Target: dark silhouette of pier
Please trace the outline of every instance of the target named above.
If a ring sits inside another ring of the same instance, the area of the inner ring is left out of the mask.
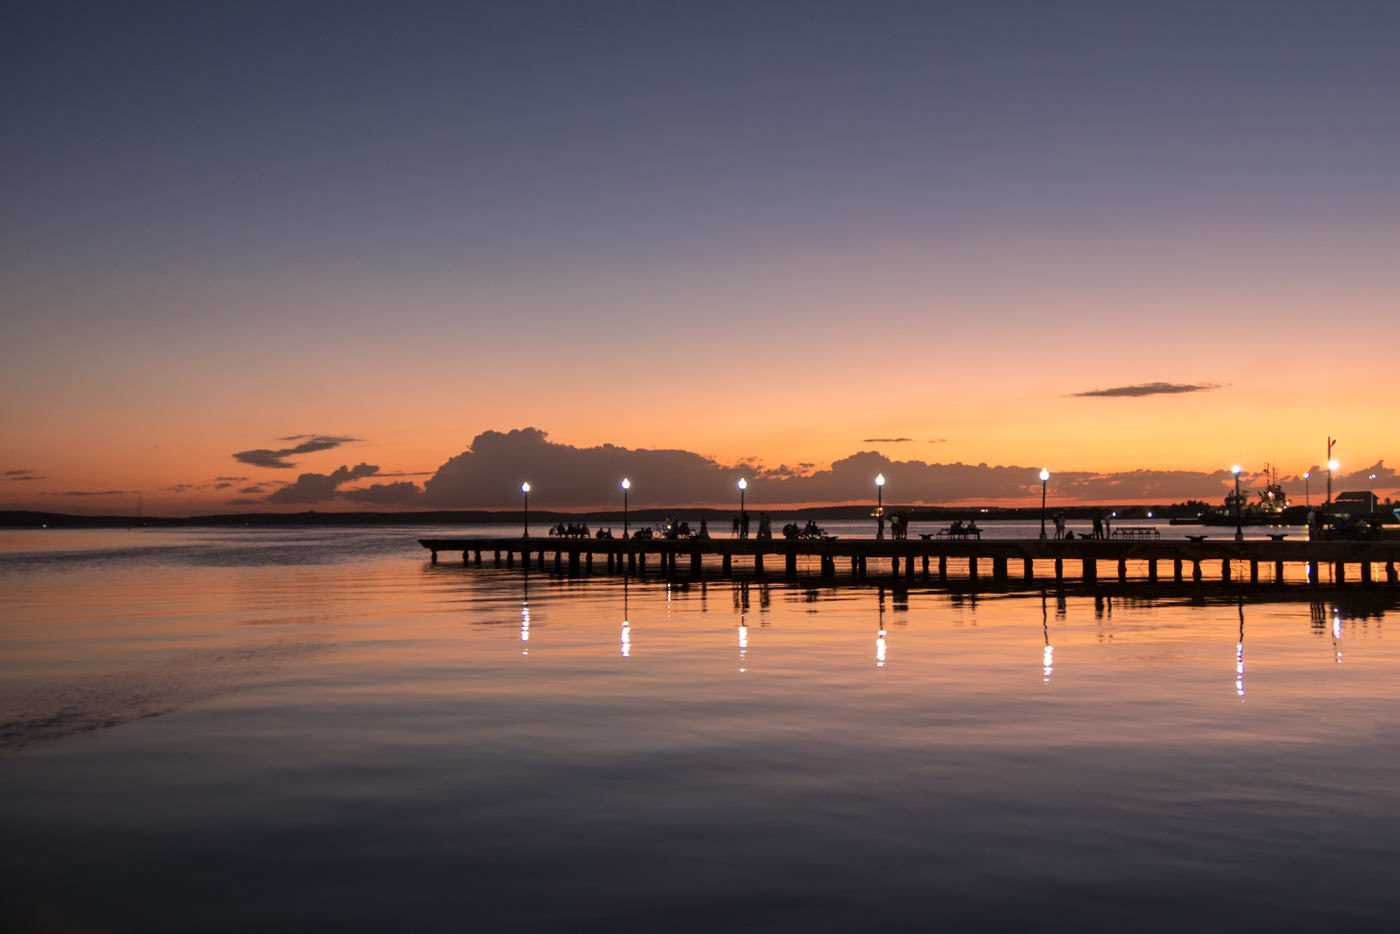
[[[844,539],[836,540],[532,538],[496,538],[420,538],[436,565],[440,552],[461,552],[463,564],[515,567],[515,562],[574,576],[598,571],[700,576],[811,577],[863,581],[871,577],[947,582],[955,579],[965,586],[1035,585],[1072,579],[1090,586],[1098,581],[1325,586],[1399,586],[1400,541],[1317,541],[1035,540]]]

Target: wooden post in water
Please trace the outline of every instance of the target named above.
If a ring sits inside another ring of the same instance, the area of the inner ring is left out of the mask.
[[[1004,556],[995,556],[993,559],[993,576],[994,580],[998,585],[1006,583],[1008,576],[1008,559]]]
[[[506,550],[506,568],[514,568],[514,550]]]
[[[1095,558],[1086,556],[1081,560],[1082,569],[1081,574],[1083,582],[1090,585],[1095,584],[1097,579],[1097,563]]]
[[[971,555],[968,560],[968,574],[970,582],[974,584],[978,581],[978,561],[976,555]]]
[[[928,553],[922,556],[922,575],[925,580],[929,577],[929,566],[930,566]]]
[[[1154,584],[1157,583],[1158,578],[1157,559],[1152,558],[1147,561],[1148,578],[1149,582]]]
[[[905,565],[905,575],[907,578],[912,580],[914,577],[914,556],[911,554],[906,556]]]
[[[1057,557],[1054,563],[1055,577],[1057,584],[1062,584],[1064,578],[1063,563],[1063,559]]]
[[[1202,579],[1202,574],[1200,560],[1198,559],[1192,559],[1192,580],[1196,583],[1200,583]]]
[[[1023,558],[1023,580],[1028,583],[1034,582],[1034,568],[1033,559],[1029,558]]]
[[[1173,563],[1174,583],[1180,583],[1183,581],[1183,562],[1181,558],[1178,557],[1173,559]]]
[[[940,554],[938,561],[938,578],[940,582],[947,582],[947,556],[944,554]]]
[[[1372,582],[1372,570],[1370,561],[1366,560],[1361,563],[1360,570],[1361,581],[1363,585],[1369,586]]]
[[[1250,585],[1256,585],[1259,583],[1259,564],[1257,559],[1251,558],[1250,563]]]
[[[790,580],[796,579],[797,575],[797,555],[793,552],[789,552],[785,558],[785,577]]]
[[[499,567],[501,562],[500,551],[496,549],[493,553],[495,566]]]
[[[1221,579],[1222,583],[1230,583],[1231,579],[1231,563],[1230,559],[1226,558],[1221,560]]]
[[[722,561],[721,572],[723,577],[730,577],[732,573],[732,562],[731,555],[726,552],[722,557]]]
[[[764,566],[763,555],[760,553],[754,555],[754,569],[755,575],[760,576],[764,575]]]
[[[1315,560],[1308,560],[1308,566],[1309,584],[1312,586],[1320,586],[1320,572],[1319,563]]]
[[[691,553],[691,572],[692,576],[699,577],[702,572],[702,556],[700,552],[696,551]]]
[[[1344,584],[1346,575],[1345,568],[1345,562],[1341,561],[1336,561],[1334,567],[1334,586],[1340,586]]]
[[[580,553],[576,550],[571,550],[569,554],[569,574],[576,576],[580,573]]]
[[[1118,560],[1118,578],[1120,583],[1125,583],[1127,579],[1127,563],[1125,558],[1120,557]]]
[[[1397,570],[1394,561],[1388,561],[1386,565],[1386,574],[1388,586],[1395,586],[1400,585],[1400,579],[1397,578]]]
[[[482,553],[480,549],[476,549],[474,553],[474,564],[477,568],[482,566]]]

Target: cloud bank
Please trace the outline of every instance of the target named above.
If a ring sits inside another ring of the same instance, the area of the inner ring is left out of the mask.
[[[630,502],[635,506],[709,505],[725,507],[737,504],[737,479],[748,480],[747,502],[769,506],[852,502],[874,497],[873,477],[885,474],[885,501],[912,504],[993,503],[1037,499],[1039,466],[944,463],[893,459],[875,450],[860,451],[820,469],[810,464],[765,468],[750,460],[727,464],[689,451],[662,449],[631,449],[610,444],[584,448],[551,442],[543,430],[525,428],[479,433],[467,450],[449,459],[421,486],[407,480],[342,490],[353,480],[379,475],[373,466],[343,467],[330,475],[308,474],[266,498],[271,503],[310,503],[333,499],[379,507],[418,508],[509,508],[519,506],[521,481],[532,483],[532,503],[542,508],[595,508],[621,505],[620,479],[631,479]],[[1208,472],[1183,470],[1138,470],[1121,472],[1059,471],[1051,479],[1051,495],[1060,500],[1113,503],[1221,500],[1234,482],[1229,470]],[[1380,463],[1334,478],[1334,486],[1382,489],[1400,486],[1394,471]],[[1285,478],[1291,494],[1301,494],[1301,478]],[[1249,489],[1263,485],[1263,478],[1249,477]]]

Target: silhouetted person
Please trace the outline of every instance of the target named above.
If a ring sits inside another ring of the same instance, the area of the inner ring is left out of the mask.
[[[1098,513],[1094,514],[1092,526],[1092,537],[1095,539],[1102,539],[1104,535],[1103,517]]]
[[[732,527],[733,525],[732,533],[735,538],[739,537],[740,529],[740,516],[737,513],[733,518]]]
[[[758,538],[762,540],[767,540],[771,539],[771,524],[768,514],[765,512],[760,514],[758,533]]]
[[[745,510],[741,515],[740,519],[741,527],[741,537],[745,539],[749,538],[750,522],[749,514]]]
[[[709,539],[709,535],[707,523],[707,520],[703,515],[700,519],[699,530],[696,536],[701,539]]]

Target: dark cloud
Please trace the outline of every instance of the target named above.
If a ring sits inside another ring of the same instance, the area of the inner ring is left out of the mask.
[[[929,439],[928,443],[934,444],[941,443],[947,443],[949,439],[945,438],[938,438],[934,439]]]
[[[1146,383],[1080,392],[1070,394],[1071,397],[1137,397],[1161,394],[1177,394],[1211,390],[1221,388],[1219,383],[1181,384],[1162,382]]]
[[[227,505],[261,505],[263,501],[246,498],[235,498],[227,501]]]
[[[334,498],[338,493],[338,488],[343,484],[374,475],[378,472],[378,466],[361,463],[352,468],[343,465],[331,474],[302,473],[296,481],[273,492],[266,497],[266,502],[271,504],[314,503]]]
[[[896,437],[892,438],[870,438],[862,439],[862,443],[903,443],[912,441],[913,439],[906,437]]]
[[[220,490],[232,487],[234,484],[231,482],[218,482],[214,484],[214,489]]]
[[[191,484],[186,484],[182,483],[162,488],[166,491],[178,494],[186,492],[190,490],[199,489],[201,485]]]
[[[248,478],[240,476],[221,476],[214,478],[216,483],[230,483],[247,482]]]
[[[265,492],[265,487],[254,485],[239,490],[240,493],[245,494],[261,494]]]
[[[42,494],[48,496],[71,497],[107,496],[120,495],[129,495],[129,491],[113,490],[106,490],[104,491],[56,491],[46,492]]]
[[[288,457],[332,449],[344,444],[361,440],[357,438],[313,435],[297,435],[278,439],[285,441],[308,439],[294,446],[275,450],[267,449],[253,449],[235,453],[231,455],[238,461],[262,468],[281,469],[294,469],[296,464],[287,460]]]
[[[342,495],[344,499],[354,502],[385,506],[412,506],[422,493],[417,485],[406,480],[388,484],[374,484],[369,487],[345,491]]]
[[[33,470],[22,469],[4,471],[2,476],[8,481],[15,482],[28,481],[44,479],[44,477]]]

